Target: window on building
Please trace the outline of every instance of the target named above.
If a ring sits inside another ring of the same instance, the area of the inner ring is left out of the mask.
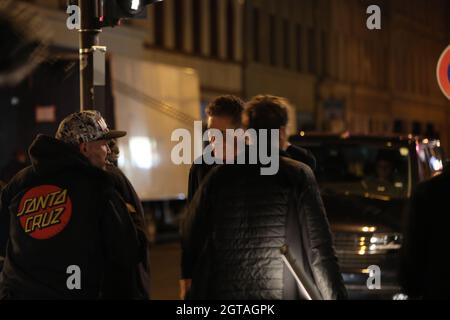
[[[234,60],[235,42],[234,32],[235,18],[233,0],[228,0],[227,5],[227,22],[226,20],[227,26],[227,36],[226,34],[227,40],[227,58],[230,60]]]
[[[66,0],[58,0],[58,5],[59,9],[66,11],[68,6],[68,1]]]
[[[315,30],[311,28],[308,31],[308,49],[308,72],[312,73],[316,73],[317,68],[316,53],[316,51]]]
[[[290,68],[291,63],[290,58],[291,49],[290,51],[291,44],[290,39],[290,26],[289,22],[286,18],[283,22],[283,63],[285,68]]]
[[[412,134],[415,135],[421,135],[422,133],[422,124],[420,122],[416,121],[415,120],[412,124]]]
[[[219,52],[219,36],[218,27],[218,4],[217,0],[210,0],[209,5],[210,3],[210,17],[209,15],[210,21],[210,55],[213,57],[217,57]]]
[[[184,15],[183,17],[184,9],[184,5],[185,1],[183,0],[175,0],[174,3],[174,12],[175,34],[175,46],[176,50],[182,51],[183,49],[184,31]]]
[[[399,119],[395,119],[393,125],[393,133],[402,134],[400,133],[405,133],[405,126],[404,121]]]
[[[259,9],[257,8],[253,8],[253,29],[251,35],[252,33],[253,43],[253,58],[255,62],[259,62],[260,60],[260,40],[259,36],[260,30],[260,20]]]
[[[271,14],[270,16],[269,23],[269,43],[270,57],[269,55],[270,61],[270,65],[275,66],[277,62],[276,59],[277,40],[276,37],[276,19],[275,15]]]
[[[329,41],[328,35],[326,32],[322,31],[321,36],[321,51],[322,75],[325,76],[330,76],[329,67],[328,55],[329,51]]]
[[[431,138],[431,139],[435,139],[439,138],[435,128],[435,125],[432,123],[427,123],[426,126],[425,132],[425,136]]]
[[[302,72],[302,56],[303,58],[302,51],[303,48],[302,43],[302,30],[301,25],[297,24],[296,27],[295,35],[296,49],[296,68],[298,72]]]
[[[368,120],[368,132],[370,133],[374,133],[374,119],[370,118]]]
[[[192,32],[193,40],[193,50],[194,54],[200,55],[201,53],[201,42],[202,44],[201,37],[202,37],[201,30],[201,0],[192,0],[192,26],[193,34]]]
[[[164,19],[165,11],[164,13],[165,7],[165,2],[158,2],[154,4],[155,15],[154,18],[154,33],[155,45],[158,46],[164,46],[165,30]]]

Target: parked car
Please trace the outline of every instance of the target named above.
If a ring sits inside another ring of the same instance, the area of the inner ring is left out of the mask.
[[[442,172],[444,163],[443,151],[438,140],[422,139],[415,137],[387,137],[340,135],[303,134],[291,137],[291,143],[308,149],[315,155],[317,162],[316,176],[321,190],[323,199],[334,236],[336,252],[350,298],[362,298],[366,299],[377,298],[389,299],[401,291],[398,282],[398,274],[402,236],[402,231],[408,200],[414,188],[418,183]],[[381,290],[368,290],[369,266],[376,266],[380,268]]]

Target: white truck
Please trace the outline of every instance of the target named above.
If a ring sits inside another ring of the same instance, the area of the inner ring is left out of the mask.
[[[127,137],[118,140],[121,153],[119,159],[119,166],[128,177],[135,187],[142,201],[153,201],[185,199],[188,185],[189,165],[185,164],[177,165],[172,162],[171,155],[172,148],[177,144],[171,140],[172,131],[181,128],[188,130],[193,135],[194,121],[201,120],[199,82],[196,72],[192,69],[174,67],[137,60],[115,55],[111,57],[112,90],[115,101],[114,105],[115,123],[116,127],[128,132]],[[195,148],[201,148],[201,141],[195,141]]]

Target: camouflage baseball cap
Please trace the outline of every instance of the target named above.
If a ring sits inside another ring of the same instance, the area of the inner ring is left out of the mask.
[[[74,113],[65,118],[60,124],[56,134],[56,139],[66,142],[66,143],[77,144],[84,142],[96,141],[105,139],[106,140],[122,137],[126,135],[126,131],[121,131],[109,130],[105,120],[98,111],[92,110],[88,110],[77,113]]]

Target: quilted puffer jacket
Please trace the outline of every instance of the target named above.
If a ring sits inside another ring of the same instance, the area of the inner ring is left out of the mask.
[[[280,248],[286,244],[296,265],[313,284],[323,299],[345,299],[347,295],[339,269],[325,211],[314,175],[309,166],[281,156],[279,172],[274,176],[260,175],[260,165],[222,165],[212,170],[193,199],[184,218],[181,229],[183,250],[192,257],[192,286],[189,299],[303,299],[292,274],[282,259]]]

